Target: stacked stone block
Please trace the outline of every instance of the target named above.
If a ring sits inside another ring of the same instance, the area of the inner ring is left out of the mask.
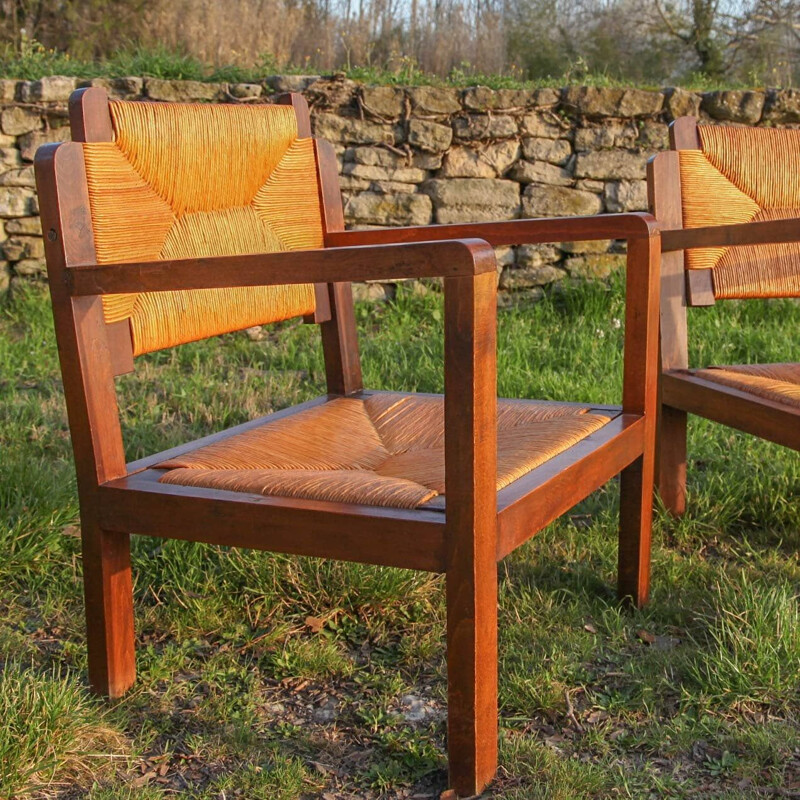
[[[262,103],[286,91],[303,92],[310,104],[315,135],[330,140],[338,155],[346,223],[351,227],[419,225],[645,210],[646,204],[645,161],[668,143],[667,124],[680,115],[693,114],[704,121],[756,125],[792,125],[800,122],[800,90],[691,92],[680,89],[651,90],[583,87],[527,90],[435,87],[365,86],[338,76],[277,75],[258,83],[221,84],[133,77],[84,81],[55,75],[38,81],[0,80],[0,294],[19,281],[44,279],[45,270],[32,163],[38,145],[68,138],[67,98],[78,85],[101,85],[112,97],[177,102]],[[606,277],[625,260],[620,242],[607,241],[498,248],[498,280],[504,303],[519,295],[536,298],[547,285],[578,277]],[[358,287],[358,297],[380,299],[393,294],[394,283]]]

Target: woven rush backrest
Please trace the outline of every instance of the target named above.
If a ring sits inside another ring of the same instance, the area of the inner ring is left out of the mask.
[[[213,105],[118,101],[109,103],[114,141],[83,143],[93,230],[98,263],[106,264],[316,248],[323,246],[322,222],[313,139],[298,137],[296,113],[291,105]],[[288,285],[265,287],[123,294],[103,297],[106,323],[130,321],[134,355],[257,325],[312,313],[315,307],[313,285]]]
[[[800,131],[705,125],[697,127],[701,150],[679,150],[683,221],[684,228],[800,217]],[[686,269],[713,269],[714,294],[718,298],[742,298],[800,296],[800,244],[751,245],[723,248],[700,248],[686,251]]]

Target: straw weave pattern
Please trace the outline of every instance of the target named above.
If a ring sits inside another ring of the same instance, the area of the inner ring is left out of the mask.
[[[776,402],[800,409],[800,364],[790,363],[780,363],[776,364],[761,364],[714,367],[698,370],[695,374],[706,379]]]
[[[800,217],[800,131],[703,125],[698,127],[702,150],[681,150],[679,154],[684,227],[688,228]],[[721,298],[779,297],[800,295],[800,244],[787,243],[718,248],[699,248],[686,251],[686,264],[688,269],[713,269],[714,296]]]
[[[168,104],[118,101],[110,104],[115,141],[84,144],[88,191],[99,264],[271,252],[322,247],[322,227],[312,139],[298,139],[295,114],[290,106],[263,105],[254,107],[196,104]],[[104,296],[106,322],[130,321],[135,355],[251,326],[311,313],[314,309],[314,291],[308,284]]]
[[[340,398],[162,462],[158,467],[169,470],[160,479],[166,483],[290,497],[413,509],[444,492],[444,407],[442,398],[388,393],[358,398]],[[498,401],[498,490],[600,429],[610,418],[583,407],[552,403]]]

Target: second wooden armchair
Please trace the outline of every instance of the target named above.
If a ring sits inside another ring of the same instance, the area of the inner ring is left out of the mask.
[[[497,562],[616,474],[622,473],[618,593],[639,605],[647,600],[656,403],[659,237],[649,216],[633,214],[344,233],[335,155],[329,144],[311,139],[307,108],[301,97],[255,107],[109,102],[102,90],[89,89],[75,95],[70,108],[74,143],[44,146],[37,155],[36,168],[54,313],[79,486],[90,681],[96,691],[115,697],[124,693],[136,678],[129,534],[176,538],[446,573],[450,784],[462,797],[479,793],[494,776],[497,759]],[[618,406],[496,399],[496,264],[492,245],[609,238],[628,240],[627,304],[622,405]],[[299,314],[320,325],[328,396],[126,465],[113,377],[133,369],[135,355]],[[445,279],[445,390],[444,397],[365,391],[362,382],[349,281],[425,276]]]
[[[662,227],[661,398],[659,448],[659,492],[667,510],[679,517],[686,509],[687,415],[691,413],[800,451],[800,363],[719,365],[690,370],[689,360],[687,307],[707,307],[729,299],[747,300],[786,297],[800,298],[800,130],[699,125],[693,117],[682,117],[670,125],[671,150],[656,155],[647,166],[650,207]]]

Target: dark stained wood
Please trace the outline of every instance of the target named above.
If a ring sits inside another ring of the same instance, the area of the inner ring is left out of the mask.
[[[67,272],[64,278],[73,297],[123,293],[274,285],[316,283],[327,275],[346,282],[352,279],[371,280],[422,277],[472,275],[494,269],[489,261],[474,258],[474,253],[481,249],[491,252],[487,244],[479,239],[465,239],[412,243],[399,243],[368,247],[353,247],[181,259],[146,262],[77,266]]]
[[[660,154],[651,162],[648,174],[651,208],[662,225],[662,356],[661,401],[658,443],[658,487],[665,506],[674,515],[684,514],[686,502],[686,444],[687,412],[694,413],[796,449],[800,442],[797,421],[800,416],[788,407],[702,379],[688,371],[686,320],[685,305],[707,306],[715,303],[713,270],[686,270],[684,282],[678,280],[684,267],[682,250],[701,247],[723,247],[800,241],[800,219],[787,219],[683,229],[680,210],[680,182],[677,150],[702,149],[696,119],[683,117],[673,123],[670,130],[673,152]]]
[[[620,487],[620,529],[618,559],[618,598],[639,608],[646,604],[649,598],[651,546],[655,460],[653,447],[645,446],[645,453],[622,471]],[[653,434],[647,429],[644,438],[649,439]]]
[[[676,371],[663,374],[663,397],[665,403],[675,408],[698,415],[796,450],[800,450],[800,411],[789,406],[778,403],[707,380],[686,371]]]
[[[72,140],[76,142],[113,142],[113,129],[109,109],[108,97],[105,91],[97,87],[90,87],[77,90],[70,95],[69,106],[69,112]]]
[[[106,324],[106,330],[109,346],[113,372],[115,376],[131,373],[135,370],[130,323],[128,319]]]
[[[306,99],[299,93],[287,93],[279,96],[276,101],[279,104],[290,105],[294,108],[297,122],[298,138],[311,138],[311,130],[310,116]],[[314,284],[315,300],[315,310],[313,314],[306,315],[303,320],[307,323],[321,323],[331,319],[331,312],[327,284],[323,283]]]
[[[656,400],[658,284],[654,275],[661,243],[654,218],[644,214],[607,215],[595,218],[531,220],[345,233],[336,158],[329,144],[316,142],[325,250],[103,266],[96,263],[81,146],[44,147],[36,165],[57,334],[77,467],[82,520],[90,679],[95,690],[118,697],[134,680],[133,625],[129,543],[131,533],[433,571],[446,571],[450,783],[460,796],[478,794],[494,776],[497,760],[497,561],[618,472],[624,476],[620,525],[620,592],[639,604],[646,598],[649,569],[649,488],[652,482],[654,412]],[[350,281],[425,276],[445,277],[445,499],[435,507],[408,510],[303,500],[161,484],[158,462],[342,395],[363,394]],[[314,319],[321,323],[329,396],[125,465],[113,377],[131,364],[122,327],[105,325],[100,294],[288,283],[325,285]],[[623,408],[599,406],[612,420],[602,429],[498,493],[496,487],[496,268],[493,245],[612,238],[629,240]],[[108,110],[101,95],[84,93],[72,104],[80,135],[101,141]],[[306,102],[295,95],[286,99],[296,110],[300,135],[310,135]]]
[[[496,398],[496,275],[484,274],[473,278],[449,278],[445,280],[445,429],[447,649],[448,679],[448,746],[450,785],[461,797],[479,795],[495,774],[497,760],[497,629]]]
[[[499,511],[497,553],[498,560],[504,558],[543,528],[555,520],[634,461],[643,452],[645,426],[641,415],[625,414],[617,417],[583,440],[513,483],[498,494]]]
[[[107,94],[97,86],[76,90],[70,97],[69,104],[70,124],[72,140],[76,142],[112,142],[114,135]],[[112,366],[115,376],[134,372],[134,363],[132,333],[129,322],[122,321],[117,323],[109,324],[107,331],[111,353]]]
[[[706,307],[714,305],[716,301],[715,298],[712,269],[692,269],[686,270],[687,292],[687,305],[695,307]]]
[[[90,683],[94,691],[117,698],[132,684],[135,674],[131,577],[128,536],[124,533],[109,535],[98,522],[97,484],[125,475],[125,461],[113,379],[114,372],[100,297],[70,298],[65,277],[69,269],[96,260],[89,210],[82,147],[77,142],[43,146],[36,154],[35,168],[57,342],[77,474],[80,501]]]
[[[664,229],[661,233],[661,349],[662,367],[667,368],[682,368],[688,366],[688,336],[686,310],[684,253],[665,252],[664,235],[679,229],[682,225],[682,210],[678,154],[672,150],[658,154],[648,162],[648,199],[650,211]]]
[[[795,242],[800,240],[800,219],[791,218],[787,219],[772,220],[673,230],[666,229],[662,231],[662,248],[665,253],[692,248],[709,247],[726,247],[739,245]]]
[[[493,246],[498,246],[569,241],[586,241],[602,239],[626,239],[652,236],[656,231],[655,222],[650,215],[641,213],[608,214],[592,217],[557,217],[542,219],[526,219],[501,222],[471,223],[392,228],[331,233],[325,240],[329,246],[346,246],[384,244],[394,242],[428,241],[445,239],[478,238],[483,239]]]
[[[439,572],[446,568],[444,522],[441,513],[422,510],[389,509],[319,501],[309,501],[158,483],[162,470],[149,470],[102,485],[98,491],[101,523],[109,530],[121,530],[143,535],[199,541],[215,544]]]
[[[284,105],[291,105],[295,111],[297,123],[298,138],[308,138],[312,136],[308,105],[302,94],[296,93],[285,93],[277,96],[276,103]]]
[[[664,252],[661,257],[660,342],[660,363],[662,369],[686,368],[688,364],[688,335],[686,303],[686,273],[683,252]],[[674,515],[680,515],[685,511],[686,420],[685,413],[663,406],[663,398],[659,405],[657,441],[657,485],[660,496],[666,508]],[[678,152],[671,151],[658,154],[648,164],[648,195],[650,211],[664,228],[676,230],[682,227],[682,206]]]
[[[644,413],[654,418],[657,406],[659,319],[659,241],[657,236],[649,239],[633,239],[628,242],[626,281],[625,340],[622,407],[626,413]]]
[[[652,513],[652,500],[654,483],[656,420],[658,401],[659,362],[660,241],[657,237],[633,239],[628,242],[626,285],[626,317],[623,390],[623,412],[644,414],[644,442],[642,455],[621,473],[618,592],[621,599],[628,600],[639,608],[647,602],[649,589]]]
[[[112,698],[120,698],[135,682],[134,621],[130,550],[130,538],[127,532],[105,532],[82,508],[81,519],[82,561],[90,685],[95,693]]]
[[[701,144],[697,128],[697,119],[693,117],[682,117],[675,120],[670,124],[669,129],[670,141],[672,150],[694,150],[701,149]]]
[[[664,399],[663,384],[664,379],[662,375],[661,384],[661,392],[662,401],[659,412],[657,442],[657,485],[659,495],[666,509],[674,516],[680,516],[685,513],[686,505],[687,453],[687,429],[688,421],[686,411],[668,405]]]
[[[328,392],[349,395],[360,390],[363,385],[352,292],[350,281],[329,282],[327,289],[331,319],[322,325],[321,331]],[[344,229],[343,209],[338,176],[338,163],[332,146],[324,140],[315,140],[319,174],[320,200],[323,213],[323,228],[326,247],[331,247],[330,236]]]

